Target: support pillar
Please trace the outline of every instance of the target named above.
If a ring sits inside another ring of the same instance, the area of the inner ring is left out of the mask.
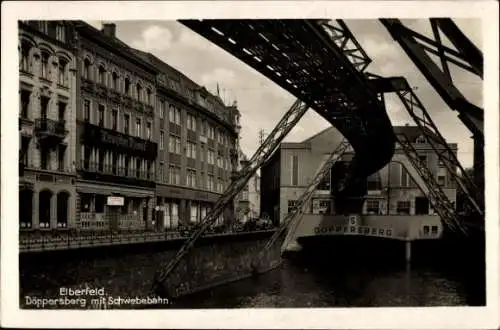
[[[411,263],[412,255],[411,249],[411,245],[412,241],[409,239],[408,238],[405,242],[405,259],[406,263]]]

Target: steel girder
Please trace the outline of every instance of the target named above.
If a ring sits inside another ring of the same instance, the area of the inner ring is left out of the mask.
[[[384,85],[384,92],[395,92],[398,96],[409,114],[415,122],[431,147],[450,174],[467,197],[472,207],[476,211],[479,216],[484,217],[484,206],[478,198],[478,193],[479,189],[473,180],[469,176],[460,163],[456,155],[450,147],[442,135],[426,109],[404,77],[381,78],[371,74],[375,86],[380,85],[375,83],[380,79],[387,85],[391,85],[391,89]]]
[[[483,121],[484,115],[483,109],[469,102],[455,85],[449,70],[448,63],[452,63],[482,78],[483,72],[482,54],[451,20],[451,19],[430,19],[431,26],[436,40],[428,38],[406,27],[397,19],[380,19],[393,38],[397,41],[410,58],[450,108],[457,111],[461,120],[472,133],[482,147],[484,146]],[[443,45],[440,36],[441,30],[456,47],[458,51],[452,49]],[[442,69],[430,58],[428,52],[439,56],[442,65]]]
[[[286,215],[278,229],[268,241],[257,257],[253,264],[254,269],[258,269],[265,254],[280,238],[283,234],[287,233],[287,238],[294,229],[298,225],[298,221],[302,216],[304,214],[310,200],[317,187],[336,162],[341,159],[350,146],[346,140],[342,140],[333,152],[321,162],[315,175],[315,176],[298,199],[296,207]]]
[[[426,184],[429,192],[427,197],[429,198],[430,203],[448,227],[452,230],[460,230],[463,234],[467,235],[467,229],[457,216],[453,206],[439,184],[436,180],[433,174],[422,160],[420,160],[418,152],[413,146],[413,142],[408,139],[406,135],[401,134],[397,136],[399,144],[417,172]]]
[[[275,128],[267,137],[264,142],[257,150],[243,169],[237,173],[235,178],[217,201],[212,209],[202,221],[201,225],[184,243],[181,248],[173,258],[167,264],[161,264],[155,276],[152,288],[153,292],[160,287],[187,254],[193,247],[198,238],[215,222],[224,209],[243,188],[250,179],[262,165],[278,147],[283,139],[303,116],[309,107],[298,99],[282,118]]]
[[[348,59],[346,54],[332,40],[333,36],[325,31],[324,21],[289,20],[180,20],[181,23],[221,47],[264,75],[306,103],[339,130],[349,141],[356,152],[356,159],[353,163],[353,176],[366,176],[375,172],[384,166],[393,155],[395,138],[388,116],[364,77]],[[348,32],[341,36],[335,35],[337,42],[342,39],[354,39]],[[343,49],[347,54],[360,55],[351,49]]]

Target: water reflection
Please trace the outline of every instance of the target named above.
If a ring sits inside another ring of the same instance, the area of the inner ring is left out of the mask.
[[[336,267],[321,265],[312,266],[302,262],[286,260],[281,268],[258,277],[247,279],[184,298],[176,302],[172,308],[282,308],[305,307],[377,307],[432,306],[454,306],[467,305],[468,294],[464,280],[455,272],[422,267],[411,267],[407,265],[377,267],[373,265],[336,265]]]

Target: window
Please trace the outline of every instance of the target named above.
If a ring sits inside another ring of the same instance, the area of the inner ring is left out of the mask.
[[[90,100],[86,100],[88,99],[84,100],[84,107],[83,105],[84,111],[84,120],[85,122],[89,122],[90,120]]]
[[[41,169],[47,170],[49,166],[50,162],[50,151],[49,151],[45,148],[44,148],[40,150],[40,163]]]
[[[317,190],[325,190],[329,191],[330,189],[331,182],[330,181],[330,173],[328,172],[319,184],[318,183]]]
[[[100,104],[98,106],[98,124],[100,127],[104,127],[104,113],[105,109],[104,105]]]
[[[217,192],[222,193],[223,191],[223,184],[220,178],[219,178],[217,182]]]
[[[147,100],[146,100],[148,104],[152,105],[153,104],[152,93],[151,89],[148,88],[147,91]]]
[[[45,52],[42,52],[41,59],[41,77],[47,79],[49,79],[49,54]]]
[[[65,33],[64,26],[61,24],[57,24],[56,29],[56,38],[58,41],[65,42]]]
[[[431,226],[431,231],[432,235],[437,235],[438,231],[438,226]]]
[[[209,175],[207,178],[207,189],[210,191],[214,191],[214,176]]]
[[[194,131],[196,131],[196,118],[192,115],[188,114],[187,117],[187,129]]]
[[[136,135],[137,137],[141,137],[142,125],[141,120],[142,119],[138,118],[136,120]]]
[[[129,174],[130,158],[130,156],[126,156],[124,160],[124,168],[125,176],[128,176]]]
[[[84,61],[84,67],[83,74],[84,78],[90,80],[91,78],[91,64],[89,59],[87,57]]]
[[[40,98],[41,110],[41,118],[45,119],[47,118],[49,102],[50,99],[47,97],[43,96]]]
[[[445,167],[445,164],[443,160],[439,159],[438,162],[438,167],[443,168]]]
[[[221,157],[219,155],[217,158],[217,165],[219,168],[223,168],[223,162]]]
[[[191,159],[196,159],[196,154],[197,148],[196,144],[188,142],[187,144],[186,151],[186,157],[193,158]]]
[[[31,72],[29,56],[31,48],[32,48],[31,45],[25,42],[22,42],[21,47],[21,48],[20,69],[25,72]]]
[[[118,78],[118,74],[115,72],[113,72],[112,75],[112,89],[117,90],[119,90]]]
[[[126,114],[124,116],[124,133],[126,134],[130,134],[130,115]]]
[[[173,165],[169,166],[169,182],[170,184],[179,185],[180,183],[180,168],[176,166],[171,166]]]
[[[400,214],[404,214],[409,215],[410,213],[411,203],[408,201],[398,201],[397,204],[397,213]]]
[[[151,122],[147,122],[146,127],[146,139],[148,140],[152,139],[151,138],[152,123]]]
[[[169,142],[169,152],[177,154],[181,154],[181,142],[180,138],[176,137],[177,136],[170,135]]]
[[[426,167],[427,163],[427,156],[425,155],[419,155],[418,157],[421,163],[423,163]]]
[[[20,116],[23,118],[28,118],[29,111],[30,101],[31,92],[26,90],[21,90],[20,97],[21,98],[20,103],[21,107],[20,112]]]
[[[369,214],[379,214],[380,208],[380,204],[379,200],[367,200],[366,205],[366,212]]]
[[[416,139],[416,143],[419,144],[425,144],[426,142],[426,138],[424,136],[420,136]]]
[[[192,187],[196,187],[196,171],[191,170],[187,170],[186,183],[187,186]]]
[[[124,91],[127,96],[130,96],[130,91],[131,93],[130,86],[130,80],[127,76],[127,78],[125,78],[124,85]]]
[[[64,171],[65,167],[65,155],[66,147],[63,145],[59,145],[58,150],[58,170],[60,171]]]
[[[293,210],[297,208],[298,204],[298,201],[296,200],[288,200],[288,206],[287,213],[289,213],[293,211]]]
[[[202,136],[206,136],[207,134],[207,124],[205,120],[202,120],[201,125],[201,131],[200,133]]]
[[[160,101],[160,119],[163,119],[164,118],[165,110],[165,103],[167,102],[163,101]]]
[[[106,71],[104,67],[105,66],[100,65],[99,68],[99,83],[103,85],[106,85]]]
[[[215,158],[215,154],[213,150],[208,150],[208,158],[207,160],[208,164],[213,165],[214,165]]]
[[[165,136],[164,131],[160,131],[160,137],[159,146],[160,150],[163,150],[164,148],[164,142]]]
[[[180,110],[175,107],[174,105],[170,105],[169,121],[178,125],[180,125]]]
[[[142,101],[142,86],[139,84],[136,85],[137,99],[138,101]]]
[[[190,208],[190,220],[193,224],[194,223],[198,222],[198,205],[191,205]]]
[[[212,125],[208,124],[208,138],[214,140],[215,138],[215,129]]]
[[[296,155],[292,155],[291,158],[291,185],[295,186],[298,185],[298,156]]]
[[[67,62],[63,59],[60,59],[59,61],[58,74],[58,83],[63,86],[67,86],[66,71],[67,66]]]
[[[401,186],[404,187],[409,187],[410,185],[410,181],[411,179],[405,167],[403,166],[401,166]]]
[[[437,178],[438,184],[441,186],[445,186],[446,184],[446,177],[443,175],[438,175]]]
[[[424,225],[426,226],[423,226],[423,234],[424,236],[428,236],[430,232],[430,230],[428,229],[430,229],[428,225]]]
[[[59,101],[58,104],[58,119],[60,122],[64,122],[65,120],[65,115],[67,104],[65,102]]]
[[[118,126],[118,111],[115,109],[113,109],[112,112],[112,128],[113,130],[117,130]]]

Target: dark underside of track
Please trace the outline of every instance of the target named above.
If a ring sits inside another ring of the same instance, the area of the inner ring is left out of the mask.
[[[390,120],[382,103],[369,85],[363,73],[358,71],[341,50],[315,20],[180,20],[181,23],[241,60],[304,102],[339,130],[350,143],[355,151],[355,157],[350,170],[353,178],[363,178],[379,170],[389,162],[394,152],[395,138]]]

